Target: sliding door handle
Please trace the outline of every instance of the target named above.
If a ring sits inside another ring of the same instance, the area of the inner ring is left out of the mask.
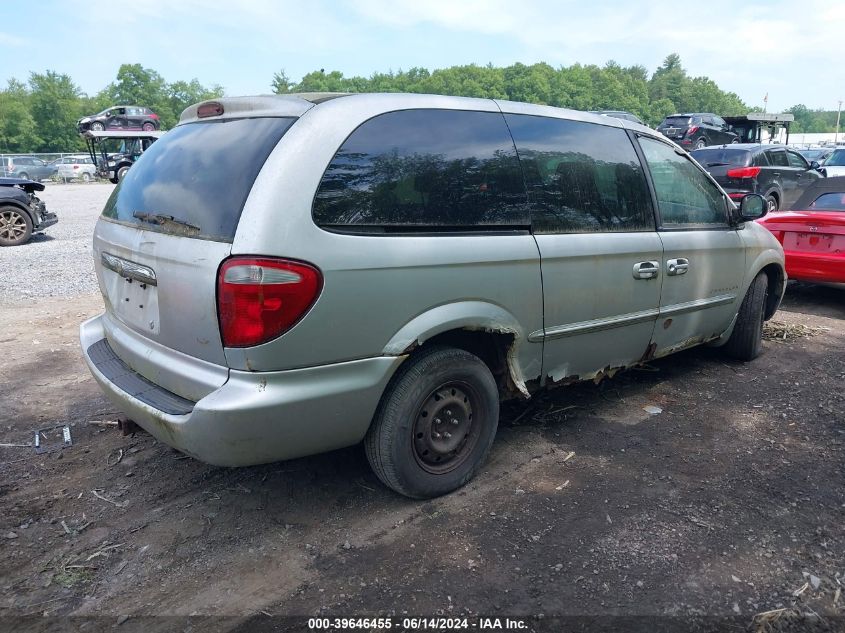
[[[651,279],[657,277],[659,273],[659,261],[645,261],[634,264],[633,269],[633,277],[636,279]]]
[[[685,258],[678,258],[674,259],[666,260],[667,275],[672,276],[685,275],[689,267],[689,260]]]

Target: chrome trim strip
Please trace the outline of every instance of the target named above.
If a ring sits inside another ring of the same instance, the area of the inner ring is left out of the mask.
[[[529,342],[539,342],[577,335],[584,334],[655,320],[659,314],[659,309],[651,309],[607,318],[596,319],[557,326],[543,330],[532,332],[528,337]]]
[[[659,317],[670,316],[681,314],[704,308],[714,307],[734,302],[736,295],[719,295],[711,298],[700,299],[678,304],[671,305],[661,309],[659,313]]]
[[[660,309],[653,309],[611,317],[591,320],[556,326],[545,330],[538,330],[528,335],[528,342],[540,342],[589,333],[655,320],[660,317],[677,315],[705,308],[714,307],[731,303],[736,300],[736,295],[720,295],[710,298],[700,299],[678,304],[671,305]]]
[[[157,282],[155,272],[150,268],[122,258],[103,252],[101,255],[101,261],[103,266],[108,269],[127,279],[132,279],[149,285],[156,286]]]

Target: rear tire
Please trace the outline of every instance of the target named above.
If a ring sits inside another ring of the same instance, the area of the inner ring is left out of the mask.
[[[706,142],[704,138],[699,138],[699,140],[695,143],[694,148],[696,150],[702,149],[702,148],[706,147]]]
[[[83,182],[87,183],[91,181],[91,175],[87,172],[83,172],[81,179]]]
[[[20,172],[17,177],[23,179],[29,179],[29,176],[27,172]]]
[[[779,202],[777,197],[773,194],[768,194],[766,197],[767,213],[776,212],[779,208]]]
[[[0,246],[14,246],[26,243],[31,237],[33,228],[32,222],[27,213],[13,206],[4,206],[0,208]]]
[[[420,351],[402,365],[387,387],[364,442],[367,458],[374,472],[384,484],[399,493],[412,498],[433,498],[450,492],[462,486],[474,476],[486,460],[497,429],[499,414],[499,397],[496,382],[489,368],[480,358],[464,350],[447,347],[434,346]]]
[[[762,350],[762,331],[768,294],[768,278],[765,272],[761,272],[754,279],[740,307],[734,329],[724,349],[727,354],[736,359],[747,362],[752,360],[759,356]]]
[[[145,122],[142,126],[142,130],[147,131],[153,131],[155,130],[155,126],[153,123],[149,122]]]

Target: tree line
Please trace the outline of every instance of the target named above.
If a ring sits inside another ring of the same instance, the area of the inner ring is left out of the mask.
[[[555,68],[545,63],[526,65],[518,63],[505,67],[463,65],[430,71],[424,68],[375,73],[369,77],[346,77],[339,71],[316,70],[307,74],[298,82],[291,81],[283,70],[274,74],[271,87],[276,94],[296,92],[410,92],[504,99],[584,110],[627,110],[654,127],[667,114],[696,111],[711,112],[724,116],[745,114],[760,107],[748,107],[735,93],[723,91],[709,77],[688,75],[677,54],[670,54],[650,77],[646,68],[639,65],[624,67],[611,60],[603,66],[574,64]],[[48,70],[43,73],[32,72],[26,83],[12,78],[0,93],[0,153],[78,151],[85,147],[75,128],[77,119],[114,105],[139,105],[151,108],[160,116],[163,130],[175,125],[183,109],[192,103],[224,95],[221,85],[204,86],[197,80],[168,82],[156,71],[137,64],[124,64],[119,69],[115,80],[94,96],[87,96],[68,75]],[[786,111],[794,113],[793,132],[834,132],[837,111],[812,110],[803,105],[796,105]]]
[[[369,77],[346,77],[339,71],[327,72],[323,69],[306,74],[299,82],[292,82],[282,70],[274,75],[273,90],[278,94],[297,92],[411,92],[505,99],[583,110],[623,110],[634,113],[651,126],[655,126],[668,114],[683,112],[711,112],[724,116],[740,115],[762,110],[760,106],[750,107],[735,93],[722,91],[714,81],[704,76],[692,77],[687,74],[677,54],[670,54],[650,77],[645,67],[638,65],[624,67],[613,61],[607,62],[604,66],[576,64],[555,68],[545,63],[526,65],[518,63],[505,67],[467,65],[429,71],[423,68],[412,68],[407,71],[376,73]],[[805,105],[795,105],[785,111],[794,113],[795,122],[791,127],[792,132],[834,132],[837,111],[810,110]]]
[[[77,130],[77,122],[80,117],[97,113],[113,105],[138,105],[148,107],[159,115],[163,130],[174,126],[184,108],[199,101],[222,96],[224,91],[220,85],[205,87],[197,80],[168,82],[155,70],[145,68],[138,64],[123,64],[119,69],[115,80],[94,96],[85,95],[68,75],[48,70],[43,73],[32,72],[27,83],[12,78],[0,93],[0,153],[63,152],[82,150],[86,147]]]

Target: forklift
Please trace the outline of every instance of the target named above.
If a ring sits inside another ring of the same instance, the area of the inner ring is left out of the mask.
[[[724,120],[739,137],[738,143],[762,143],[762,131],[764,127],[768,129],[770,143],[775,143],[781,129],[785,129],[786,137],[784,144],[789,144],[789,128],[794,119],[794,114],[772,114],[757,112],[751,112],[746,115],[738,116],[724,116]]]
[[[108,179],[115,184],[121,181],[133,163],[159,138],[166,132],[160,131],[88,131],[80,133],[85,141],[89,154],[97,168],[97,175]]]

